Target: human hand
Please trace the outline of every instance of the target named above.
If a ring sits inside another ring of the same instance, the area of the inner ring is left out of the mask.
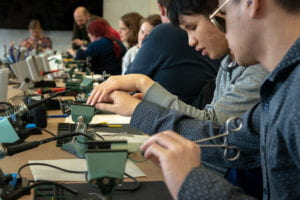
[[[145,93],[154,83],[154,81],[148,77],[144,75],[138,74],[130,74],[128,75],[116,76],[112,76],[101,84],[95,87],[90,96],[88,99],[87,104],[94,105],[98,102],[106,102],[108,97],[113,91],[120,90],[129,92],[132,91],[139,91]]]
[[[84,41],[79,39],[75,39],[71,42],[74,44],[78,46],[83,46],[84,45]]]
[[[165,181],[174,199],[177,199],[177,196],[183,182],[192,169],[200,165],[200,149],[197,144],[191,141],[186,139],[178,134],[172,131],[164,131],[153,136],[148,139],[141,147],[141,149],[144,153],[144,157],[151,160],[162,168],[163,173]]]
[[[96,103],[95,107],[101,110],[109,111],[124,116],[131,116],[133,113],[135,109],[140,102],[140,100],[132,96],[127,92],[121,91],[115,91],[109,95],[109,98],[107,98],[108,102],[109,103]]]
[[[140,100],[143,100],[144,96],[144,94],[142,93],[137,93],[132,96]]]

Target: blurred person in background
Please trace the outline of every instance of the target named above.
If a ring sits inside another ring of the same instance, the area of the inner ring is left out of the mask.
[[[125,74],[126,70],[129,68],[135,57],[142,45],[143,40],[148,36],[154,27],[162,23],[160,15],[156,14],[152,14],[154,15],[149,15],[149,16],[142,20],[140,28],[138,35],[138,44],[129,49],[126,53],[123,59],[122,68],[122,74]]]
[[[113,28],[111,26],[107,20],[101,17],[97,16],[93,15],[95,16],[91,16],[87,23],[88,24],[92,22],[92,21],[97,19],[101,19],[105,20],[108,25],[109,25],[109,29],[113,36],[117,39],[121,41],[121,38],[119,32],[117,31]]]
[[[34,19],[30,21],[29,26],[30,37],[27,38],[22,41],[19,45],[20,47],[24,47],[28,49],[28,51],[36,50],[36,53],[43,52],[47,49],[52,49],[52,42],[50,38],[46,36],[43,35],[43,30],[40,21],[36,19]]]
[[[79,49],[82,46],[86,46],[90,41],[86,28],[87,23],[89,19],[94,16],[84,7],[80,6],[75,9],[73,14],[74,20],[72,36],[72,49],[75,50]]]
[[[90,57],[91,61],[91,69],[94,73],[98,74],[102,74],[104,71],[112,75],[121,74],[121,70],[122,58],[126,51],[126,49],[122,42],[115,38],[111,31],[110,27],[106,20],[101,18],[92,21],[87,25],[87,29],[88,35],[91,41],[88,45],[86,50],[78,49],[76,53],[75,60],[84,60]]]
[[[121,40],[128,49],[129,49],[134,46],[138,43],[138,34],[140,27],[141,20],[143,19],[143,16],[136,12],[131,12],[122,16],[119,23],[119,32],[121,39]]]

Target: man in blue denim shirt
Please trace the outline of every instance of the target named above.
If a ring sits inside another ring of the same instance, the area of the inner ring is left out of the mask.
[[[262,101],[242,116],[245,125],[241,131],[231,134],[228,139],[230,145],[238,146],[241,152],[240,158],[233,162],[226,162],[223,158],[222,149],[201,148],[202,160],[208,160],[212,162],[239,168],[247,168],[262,167],[264,191],[263,199],[300,199],[300,136],[299,132],[300,126],[300,95],[299,91],[300,79],[300,1],[290,0],[226,0],[219,0],[220,5],[224,4],[222,11],[226,13],[227,37],[231,48],[238,62],[244,65],[248,65],[259,62],[271,73],[261,87],[261,93]],[[183,136],[187,135],[194,140],[214,135],[213,125],[207,121],[197,121],[174,111],[165,110],[153,104],[142,101],[135,110],[131,124],[135,127],[140,128],[148,133],[163,132],[152,137],[141,147],[145,152],[145,157],[150,158],[161,165],[166,182],[174,198],[189,200],[190,199],[252,199],[244,195],[242,191],[231,185],[223,179],[211,173],[198,163],[199,152],[195,144],[170,131],[163,131],[169,129],[179,132]],[[150,115],[145,116],[140,113],[147,113],[151,110]]]

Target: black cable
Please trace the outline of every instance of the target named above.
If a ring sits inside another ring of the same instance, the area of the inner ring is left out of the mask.
[[[56,136],[38,141],[33,141],[16,145],[10,146],[9,145],[6,149],[6,154],[9,155],[13,155],[17,153],[18,153],[31,149],[38,147],[39,145],[48,143],[53,141],[76,136],[81,135],[90,139],[90,140],[94,140],[93,138],[85,134],[79,132],[76,132],[72,133],[64,134]]]
[[[25,167],[37,165],[49,167],[57,169],[68,173],[85,174],[86,181],[88,182],[88,177],[87,179],[88,172],[86,171],[76,171],[64,169],[53,165],[42,163],[29,163],[22,166],[18,169],[18,174],[19,178],[22,178],[21,172]],[[118,188],[115,189],[115,191],[134,191],[138,190],[141,186],[140,182],[137,179],[125,172],[124,171],[124,175],[131,179],[132,179],[135,184],[135,186],[133,187],[125,187],[123,188],[122,186]],[[48,182],[46,183],[56,183],[54,182],[46,181]],[[31,180],[28,182],[32,182]],[[95,185],[92,186],[95,187]],[[69,191],[68,188],[67,190]],[[36,187],[35,185],[34,187]],[[31,188],[33,188],[32,186]]]
[[[44,163],[29,163],[24,165],[19,168],[17,173],[19,178],[22,178],[21,172],[25,167],[38,165],[40,166],[44,166],[53,168],[69,173],[81,174],[85,174],[86,181],[88,182],[88,177],[87,179],[88,173],[87,171],[76,171],[65,169],[52,165]],[[117,188],[114,190],[119,191],[134,191],[138,190],[141,186],[140,182],[135,178],[125,172],[124,171],[124,175],[131,179],[132,179],[135,184],[135,186],[130,188]],[[29,182],[34,182],[30,180],[29,180]],[[47,182],[49,182],[48,180]],[[55,183],[54,181],[53,183]],[[33,188],[32,186],[31,188]]]
[[[40,105],[53,98],[61,95],[66,93],[66,91],[61,91],[63,92],[56,93],[50,96],[49,97],[35,103],[31,104],[27,106],[28,110],[30,110]]]
[[[105,138],[99,134],[95,133],[96,137],[97,136],[104,141],[105,141]]]
[[[123,186],[121,183],[117,189],[117,187],[113,190],[118,191],[130,191],[132,192],[138,190],[141,186],[140,182],[135,178],[131,176],[125,172],[124,171],[124,175],[131,179],[135,184],[135,186],[133,187],[123,187]],[[90,186],[94,188],[98,188],[98,189],[100,188],[96,185],[89,182],[88,180],[87,173],[86,176],[86,180]],[[129,183],[128,181],[127,183]]]
[[[116,188],[115,191],[134,191],[138,190],[141,186],[140,182],[135,178],[134,177],[130,175],[125,172],[124,171],[124,175],[133,180],[135,184],[135,187],[129,188]]]
[[[87,183],[89,183],[88,176],[88,170],[85,174],[85,179]]]
[[[83,174],[87,172],[88,171],[76,171],[60,168],[60,167],[49,164],[43,163],[27,163],[29,164],[25,164],[19,168],[17,173],[18,173],[19,178],[22,178],[21,172],[25,167],[38,165],[40,166],[44,166],[53,168],[69,173],[79,174]]]
[[[40,130],[45,132],[51,135],[52,136],[57,136],[55,134],[48,130],[47,129],[39,128]]]

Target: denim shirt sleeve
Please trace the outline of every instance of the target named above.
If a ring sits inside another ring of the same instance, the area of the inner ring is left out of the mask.
[[[212,136],[217,133],[221,133],[224,131],[224,127],[219,127],[218,125],[214,125],[211,121],[197,120],[173,110],[168,110],[157,105],[147,102],[141,102],[136,108],[131,120],[131,126],[151,135],[166,130],[172,130],[178,133],[184,137],[194,141]],[[241,152],[240,157],[236,161],[230,162],[224,159],[223,155],[224,149],[222,148],[202,148],[202,160],[224,167],[247,168],[260,167],[259,140],[259,135],[256,133],[251,133],[248,124],[252,122],[248,118],[252,116],[252,111],[248,111],[244,116],[243,122],[245,122],[242,130],[229,135],[228,139],[229,145],[237,146]],[[210,141],[210,144],[220,144],[224,139],[219,140],[214,140]]]
[[[202,166],[193,169],[188,175],[182,185],[178,194],[178,199],[181,200],[200,200],[198,199],[205,200],[220,199],[243,200],[251,200],[255,198],[245,195],[241,189],[237,187],[232,185],[223,178],[217,175],[206,169]]]

